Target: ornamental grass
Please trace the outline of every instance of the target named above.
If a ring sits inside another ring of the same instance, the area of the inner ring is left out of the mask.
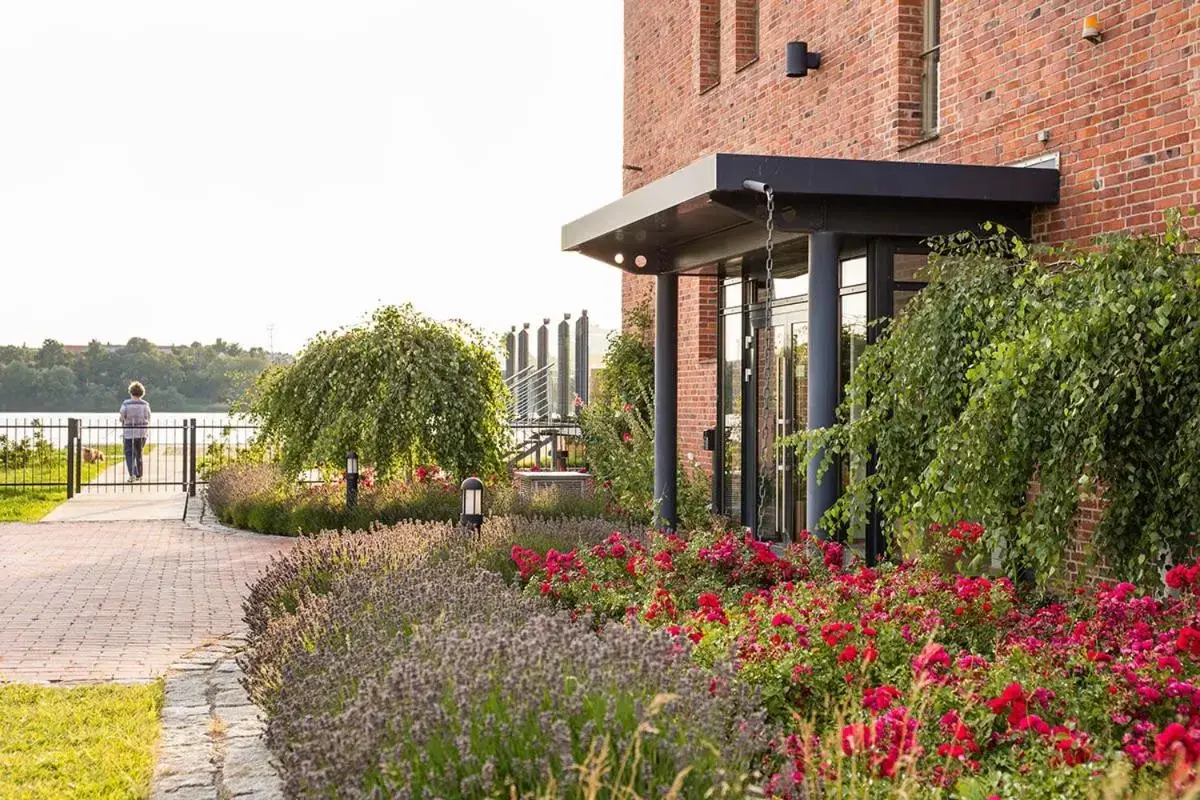
[[[521,592],[501,576],[481,566],[493,551],[544,539],[547,530],[525,531],[502,519],[472,538],[448,526],[402,525],[368,534],[330,535],[301,543],[294,553],[275,560],[246,603],[252,643],[243,660],[251,695],[268,713],[267,741],[279,758],[289,795],[303,797],[479,797],[504,796],[643,797],[744,796],[758,764],[774,739],[754,687],[737,680],[728,666],[709,669],[691,660],[686,649],[662,631],[614,626],[599,633],[586,621]],[[560,533],[556,541],[592,544],[601,540],[599,529],[586,525]]]

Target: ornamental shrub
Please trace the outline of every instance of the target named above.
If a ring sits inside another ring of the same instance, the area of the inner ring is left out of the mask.
[[[667,633],[691,647],[693,659],[717,667],[732,660],[737,676],[760,689],[771,719],[787,728],[767,772],[767,794],[779,797],[987,797],[991,794],[1090,798],[1100,796],[1099,775],[1112,775],[1107,796],[1173,796],[1176,789],[1200,793],[1200,562],[1172,568],[1165,579],[1171,593],[1158,597],[1142,595],[1129,582],[1080,591],[1068,602],[1036,607],[1020,604],[1008,579],[944,573],[947,559],[967,560],[985,538],[980,525],[961,523],[937,533],[947,542],[931,565],[908,561],[871,570],[849,558],[841,545],[807,538],[783,553],[751,539],[728,534],[623,536],[617,533],[592,548],[539,552],[517,546],[512,555],[529,596],[548,597],[595,620],[618,619]]]
[[[737,681],[728,669],[702,670],[665,633],[615,627],[598,635],[567,612],[553,610],[540,598],[526,597],[498,577],[471,564],[480,549],[468,547],[434,557],[419,543],[444,540],[436,530],[403,527],[369,534],[321,537],[276,560],[246,604],[252,632],[244,663],[250,695],[268,710],[267,740],[280,761],[288,796],[508,797],[533,795],[563,797],[699,796],[744,797],[749,777],[748,766],[759,761],[772,737],[753,689]],[[611,765],[626,793],[608,785],[589,787],[589,772],[579,767],[600,761]],[[511,535],[513,528],[485,530],[480,538],[493,544]]]
[[[375,464],[383,477],[413,475],[420,463],[439,463],[455,476],[498,474],[503,469],[505,400],[507,395],[497,357],[480,333],[462,324],[439,324],[406,305],[381,307],[361,326],[319,335],[307,344],[291,365],[272,368],[261,375],[249,404],[250,413],[261,421],[261,438],[277,445],[285,470],[293,474],[310,467],[344,464],[347,451],[355,449],[363,463]]]
[[[900,524],[917,537],[931,524],[966,517],[986,524],[991,545],[1002,552],[1010,575],[1031,568],[1044,583],[1058,575],[1080,497],[1102,496],[1105,509],[1092,543],[1116,572],[1144,582],[1191,553],[1200,519],[1200,317],[1200,259],[1174,214],[1162,236],[1110,236],[1094,250],[1031,249],[999,227],[985,240],[962,234],[934,242],[930,284],[866,353],[848,385],[839,424],[806,440],[809,447],[826,447],[830,455],[863,462],[877,454],[878,469],[845,492],[826,522],[860,525],[873,491],[888,530]]]
[[[277,466],[234,464],[213,473],[207,494],[208,506],[219,520],[236,527],[273,535],[308,535],[330,530],[366,530],[375,525],[394,525],[402,521],[456,521],[460,514],[460,487],[435,468],[419,467],[413,480],[378,481],[369,467],[360,478],[358,500],[354,509],[345,508],[345,477],[325,483],[300,484],[284,476]],[[490,517],[513,516],[559,520],[610,517],[620,527],[627,521],[608,513],[603,500],[596,497],[581,497],[557,491],[541,492],[529,500],[516,495],[511,486],[492,484],[485,491],[485,514]]]
[[[643,306],[630,312],[630,330],[613,335],[597,378],[597,388],[591,403],[578,406],[577,412],[586,448],[588,465],[597,482],[596,494],[605,499],[608,516],[622,516],[643,526],[653,522],[656,511],[654,503],[653,350],[648,343],[649,311]],[[689,529],[708,528],[712,521],[710,502],[710,478],[695,464],[694,455],[684,454],[680,460],[677,485],[677,513],[681,527]]]

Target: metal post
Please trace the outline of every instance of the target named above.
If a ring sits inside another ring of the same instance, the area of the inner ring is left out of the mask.
[[[74,497],[75,493],[75,461],[74,454],[76,446],[77,428],[77,420],[69,417],[67,429],[66,458],[66,470],[67,498],[70,499]]]
[[[74,460],[75,468],[74,480],[75,494],[80,493],[82,486],[82,432],[83,428],[81,419],[75,419],[75,424],[76,434],[73,452],[68,456]],[[100,474],[104,474],[103,469]]]
[[[197,421],[194,417],[189,420],[189,427],[188,446],[190,453],[188,460],[188,474],[187,479],[189,496],[195,497],[197,490],[197,467],[196,463],[197,455]]]
[[[537,375],[534,383],[535,415],[538,419],[549,419],[550,415],[549,398],[549,372],[548,368],[549,344],[549,328],[550,318],[544,318],[543,323],[537,331]]]
[[[351,509],[355,507],[357,502],[359,471],[358,457],[356,451],[350,451],[347,455],[346,484],[346,508]]]
[[[518,342],[517,351],[517,373],[518,377],[517,384],[517,413],[519,418],[527,418],[529,411],[529,376],[527,372],[529,365],[529,323],[524,323],[522,329],[517,337]]]
[[[654,386],[654,455],[654,494],[657,511],[657,524],[660,529],[673,530],[677,527],[676,503],[677,481],[677,337],[678,307],[678,274],[659,274],[656,278]]]
[[[506,381],[511,381],[515,373],[516,367],[516,327],[512,326],[510,332],[505,335],[505,369],[504,376]]]
[[[557,408],[560,420],[566,420],[570,414],[571,404],[569,380],[570,358],[569,348],[570,332],[570,314],[564,314],[564,318],[558,327],[557,370]]]
[[[807,409],[809,430],[827,428],[834,424],[840,388],[838,352],[839,344],[839,278],[838,271],[839,239],[835,233],[818,232],[810,235],[809,260],[808,351],[809,360]],[[837,500],[840,480],[839,470],[831,467],[818,481],[819,466],[824,457],[824,451],[815,453],[807,465],[807,528],[820,538],[829,538],[830,532],[822,527],[821,519]]]
[[[590,379],[589,356],[589,326],[588,313],[585,308],[576,324],[575,365],[575,394],[586,404],[589,400],[589,383]]]
[[[184,492],[188,492],[188,473],[189,475],[188,462],[190,453],[190,449],[188,445],[189,429],[188,421],[185,420],[181,422],[182,428],[182,471],[180,477],[181,487]]]

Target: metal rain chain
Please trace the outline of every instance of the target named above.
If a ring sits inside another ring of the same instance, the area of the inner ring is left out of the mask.
[[[761,403],[755,416],[759,428],[758,439],[760,458],[765,459],[767,453],[777,449],[777,443],[772,442],[772,433],[778,426],[778,410],[772,404],[774,385],[773,369],[777,355],[774,346],[773,305],[775,298],[773,251],[775,200],[773,189],[766,183],[748,180],[743,185],[748,189],[764,194],[766,199],[765,285],[766,293],[764,323],[758,330],[765,332],[765,341],[755,341],[756,357],[769,348],[770,354],[763,359]],[[776,472],[773,459],[770,465],[758,464],[756,517],[753,521],[755,537],[762,540],[764,532],[760,528],[766,505],[769,486],[768,472]],[[775,453],[771,459],[780,457]],[[766,419],[768,412],[772,418]],[[778,519],[775,524],[778,529]]]

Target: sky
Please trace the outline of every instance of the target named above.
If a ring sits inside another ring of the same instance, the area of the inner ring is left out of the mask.
[[[408,302],[437,319],[459,318],[495,331],[587,308],[595,322],[615,328],[619,317],[619,272],[580,255],[559,253],[561,225],[617,198],[621,192],[622,10],[616,0],[322,0],[169,0],[42,0],[0,3],[0,344],[85,343],[92,338],[119,343],[138,335],[165,344],[222,339],[294,353],[313,333],[355,323],[377,305]]]

